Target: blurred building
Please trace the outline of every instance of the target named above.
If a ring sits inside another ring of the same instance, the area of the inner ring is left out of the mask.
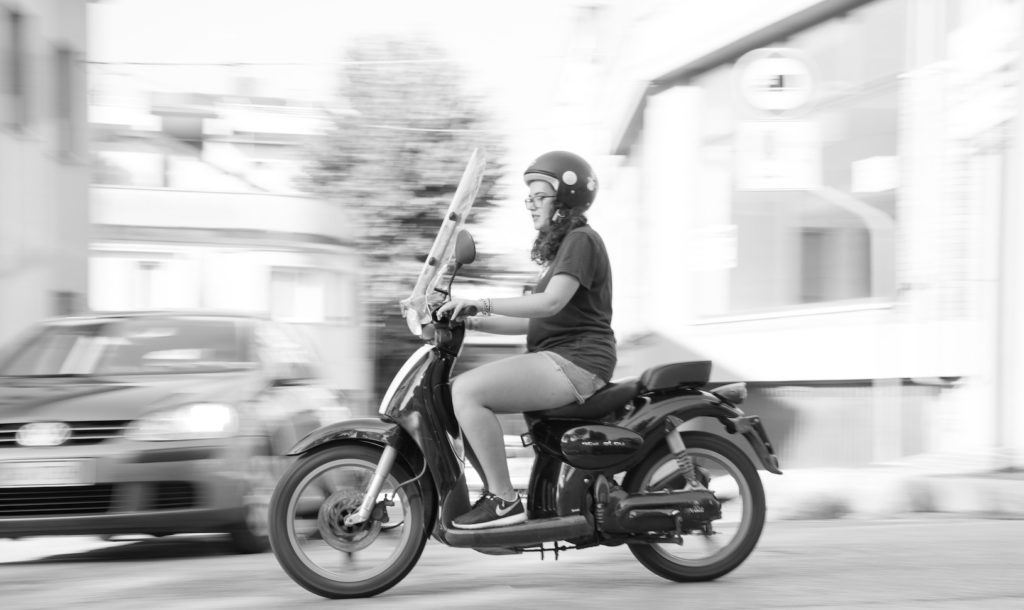
[[[353,242],[353,227],[341,204],[300,194],[292,184],[301,167],[302,146],[320,131],[322,112],[309,104],[242,91],[232,95],[145,90],[145,79],[97,68],[90,108],[94,163],[89,303],[93,310],[178,309],[202,308],[257,313],[304,328],[329,366],[327,374],[332,385],[360,397],[369,391],[372,365],[359,295],[362,262]]]
[[[41,318],[84,309],[87,286],[88,219],[88,171],[85,121],[86,83],[83,61],[86,47],[85,0],[0,0],[0,344]]]
[[[1024,331],[1016,313],[1024,306],[1024,252],[1017,243],[1024,228],[1020,206],[1022,188],[1021,65],[1024,4],[1021,0],[735,0],[713,3],[646,1],[604,5],[605,93],[598,97],[607,123],[618,126],[606,151],[613,153],[602,184],[602,205],[618,208],[611,248],[616,256],[616,323],[715,361],[717,379],[759,381],[761,402],[772,411],[791,465],[846,465],[908,460],[974,467],[1024,466],[1024,410],[1017,403],[1012,382],[1024,369]]]

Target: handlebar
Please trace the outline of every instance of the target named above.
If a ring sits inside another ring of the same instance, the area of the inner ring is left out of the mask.
[[[436,313],[438,308],[431,309],[431,322],[422,326],[421,337],[439,349],[454,356],[460,351],[465,331],[465,318],[480,314],[478,307],[470,306],[461,310],[458,317],[453,319],[447,313],[440,316]]]
[[[462,309],[457,318],[453,319],[448,315],[438,316],[437,313],[437,309],[431,310],[431,317],[434,323],[446,323],[452,325],[456,325],[464,323],[465,318],[476,316],[480,313],[479,309],[475,306],[469,306]]]

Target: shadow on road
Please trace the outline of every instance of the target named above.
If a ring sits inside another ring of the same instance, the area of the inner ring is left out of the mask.
[[[4,565],[26,565],[52,563],[72,563],[100,561],[105,562],[135,562],[153,560],[193,559],[203,557],[233,556],[237,554],[226,536],[210,535],[186,535],[144,539],[130,542],[111,541],[105,546],[80,552],[58,554],[28,560],[5,563]]]

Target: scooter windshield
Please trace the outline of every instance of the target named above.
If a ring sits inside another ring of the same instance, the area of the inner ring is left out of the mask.
[[[485,153],[479,148],[474,150],[464,172],[410,296],[400,303],[410,331],[415,335],[420,336],[422,331],[422,325],[429,321],[429,298],[451,261],[455,247],[457,234],[464,224],[475,201],[481,184],[486,162]]]

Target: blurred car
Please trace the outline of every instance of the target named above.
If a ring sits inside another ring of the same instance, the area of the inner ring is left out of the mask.
[[[298,439],[322,424],[351,416],[336,394],[319,379],[319,361],[293,328],[255,317],[201,313],[164,313],[146,312],[67,317],[45,321],[0,355],[0,538],[64,534],[110,535],[227,532],[240,553],[267,550],[266,511],[269,495],[288,458],[281,457]]]

